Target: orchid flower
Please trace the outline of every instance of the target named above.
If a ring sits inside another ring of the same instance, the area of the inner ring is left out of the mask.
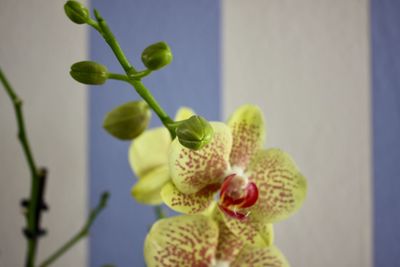
[[[247,245],[232,234],[223,221],[208,216],[200,215],[183,215],[157,221],[152,227],[146,238],[144,248],[145,261],[148,267],[174,266],[191,267],[288,267],[289,265],[286,259],[276,246],[272,245],[273,232],[272,228],[269,228],[269,245]]]
[[[171,142],[171,138],[167,129],[163,127],[156,128],[147,130],[133,141],[130,147],[129,154],[129,161],[132,168],[138,178],[138,182],[131,189],[132,196],[140,203],[151,205],[158,205],[163,202],[160,193],[162,188],[170,179],[168,163],[168,153]],[[191,109],[183,107],[179,109],[174,120],[178,121],[187,119],[195,114]]]
[[[261,231],[265,225],[285,219],[299,209],[305,198],[307,189],[307,184],[305,178],[299,171],[294,162],[288,154],[279,149],[262,149],[265,135],[263,114],[257,106],[251,105],[244,105],[234,112],[227,124],[219,122],[211,122],[214,132],[213,140],[202,149],[195,151],[184,147],[176,140],[172,141],[169,151],[169,167],[170,179],[161,190],[161,197],[168,206],[176,211],[187,214],[196,214],[207,210],[214,200],[217,193],[219,194],[218,206],[225,216],[223,216],[227,225],[237,236],[254,242],[254,238]]]

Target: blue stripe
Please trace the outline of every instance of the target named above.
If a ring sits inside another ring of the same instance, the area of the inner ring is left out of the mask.
[[[371,4],[372,34],[372,64],[373,86],[373,129],[374,133],[373,142],[374,178],[374,264],[377,267],[387,267],[400,266],[400,233],[399,229],[400,223],[400,15],[400,1],[394,0],[372,0]]]
[[[147,45],[162,40],[169,42],[174,54],[174,60],[171,65],[145,79],[144,83],[150,88],[163,107],[172,115],[182,105],[188,105],[209,119],[218,119],[220,114],[220,2],[215,0],[168,0],[126,0],[124,1],[92,1],[92,6],[97,8],[106,19],[120,42],[122,47],[135,66],[141,69],[140,53]],[[114,107],[138,97],[132,88],[120,82],[109,81],[105,86],[91,88],[89,96],[90,106],[89,154],[90,170],[90,206],[97,204],[99,194],[104,190],[111,190],[110,204],[96,223],[91,234],[90,245],[90,266],[101,266],[107,263],[112,263],[118,266],[144,266],[142,246],[146,232],[155,218],[151,207],[136,204],[130,196],[130,189],[135,180],[127,161],[127,155],[129,143],[118,141],[107,135],[101,128],[103,116]],[[109,48],[96,32],[90,31],[90,55],[91,59],[107,65],[111,71],[122,72]],[[155,116],[151,126],[161,125]]]

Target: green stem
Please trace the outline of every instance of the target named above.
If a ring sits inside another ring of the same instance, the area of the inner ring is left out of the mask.
[[[85,224],[79,232],[74,235],[74,236],[47,258],[44,262],[39,265],[39,267],[44,267],[48,266],[58,259],[60,257],[67,251],[83,238],[89,235],[89,232],[92,225],[95,220],[100,213],[105,207],[107,203],[109,197],[109,193],[108,192],[104,192],[101,196],[100,200],[97,206],[93,209],[92,210]]]
[[[123,68],[128,75],[132,73],[136,73],[137,72],[133,66],[130,63],[121,48],[114,35],[108,26],[105,20],[100,16],[99,12],[95,9],[94,12],[96,18],[98,23],[99,29],[97,27],[96,30],[101,30],[99,31],[109,46],[110,46],[117,58]]]
[[[137,72],[135,68],[130,64],[128,60],[111,30],[108,26],[105,20],[102,18],[97,10],[94,10],[95,16],[97,20],[98,24],[95,24],[92,22],[88,24],[92,26],[102,35],[104,39],[111,48],[115,55],[118,60],[125,71],[128,77],[124,78],[120,76],[113,74],[108,77],[114,79],[121,80],[125,81],[131,84],[135,89],[138,94],[142,97],[158,116],[163,124],[168,129],[170,133],[172,138],[175,138],[175,128],[171,126],[174,122],[162,108],[155,99],[151,93],[144,85],[139,79],[149,74],[149,71]]]
[[[10,84],[0,68],[0,79],[4,87],[14,106],[15,113],[16,115],[19,132],[18,133],[18,137],[20,141],[26,157],[27,162],[31,172],[36,178],[37,174],[37,170],[34,158],[30,148],[29,142],[26,133],[23,114],[22,110],[22,106],[23,102],[17,95],[12,88]]]
[[[152,71],[148,69],[141,71],[131,74],[130,73],[130,78],[135,80],[139,80],[144,77],[148,76]]]
[[[122,81],[129,82],[129,80],[128,76],[124,75],[124,74],[108,73],[108,79],[118,80]]]
[[[8,81],[1,69],[0,70],[0,79],[7,93],[13,104],[18,126],[18,137],[24,152],[31,174],[31,188],[29,201],[27,215],[27,231],[32,234],[32,237],[27,237],[28,247],[25,266],[30,267],[34,266],[37,248],[37,240],[38,222],[37,218],[40,211],[36,212],[39,208],[39,200],[41,197],[39,194],[40,175],[30,148],[29,141],[26,132],[22,107],[22,101],[15,92]]]
[[[162,208],[162,205],[157,205],[159,206],[155,206],[154,209],[154,210],[157,220],[165,218],[166,216]]]
[[[160,119],[161,121],[164,125],[169,131],[171,135],[172,139],[174,139],[176,135],[175,130],[171,125],[174,122],[162,108],[158,103],[150,92],[144,85],[140,80],[130,80],[129,83],[134,87],[136,91],[147,103],[150,106]]]

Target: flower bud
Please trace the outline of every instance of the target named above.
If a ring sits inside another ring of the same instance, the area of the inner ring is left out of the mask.
[[[167,65],[172,61],[173,57],[171,50],[167,43],[163,42],[159,42],[154,44],[153,44],[144,49],[141,56],[143,64],[150,70],[157,70]]]
[[[145,131],[149,123],[151,117],[151,113],[149,107],[145,101],[133,101],[124,104],[114,109],[106,115],[104,120],[103,127],[108,133],[117,138],[123,140],[131,140],[135,138]]]
[[[200,149],[206,145],[211,141],[213,134],[213,129],[209,122],[203,118],[195,115],[184,121],[177,127],[176,132],[180,144],[190,149],[195,150]]]
[[[70,75],[77,81],[81,83],[93,85],[100,85],[105,83],[108,78],[108,71],[106,67],[105,66],[92,61],[83,61],[74,64],[71,66]]]
[[[84,5],[79,2],[72,0],[70,0],[65,3],[64,8],[66,14],[71,20],[72,21],[78,24],[82,24],[86,23],[89,19],[89,11]]]

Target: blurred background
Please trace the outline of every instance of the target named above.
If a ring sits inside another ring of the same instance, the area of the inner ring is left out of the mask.
[[[267,124],[267,146],[281,148],[291,154],[309,181],[309,193],[303,208],[291,218],[276,225],[276,242],[294,267],[355,267],[391,267],[400,264],[400,202],[399,198],[400,118],[400,55],[397,48],[400,40],[400,3],[394,0],[301,0],[256,0],[252,1],[228,0],[169,0],[119,0],[115,1],[93,0],[84,3],[99,10],[109,24],[132,63],[141,70],[140,53],[147,45],[162,40],[169,43],[174,54],[173,64],[143,80],[170,115],[184,104],[210,120],[225,120],[234,109],[243,103],[255,103],[263,109]],[[105,133],[101,126],[104,114],[118,105],[138,97],[130,86],[111,81],[100,87],[85,87],[72,80],[68,74],[70,65],[78,61],[91,59],[107,65],[112,72],[122,72],[111,51],[97,33],[85,26],[73,24],[64,16],[63,1],[0,0],[0,65],[23,100],[29,137],[37,162],[49,168],[49,180],[45,195],[51,211],[43,215],[43,224],[50,232],[40,243],[39,259],[43,259],[81,227],[90,208],[96,204],[102,191],[108,190],[112,193],[108,207],[95,223],[90,238],[76,246],[53,266],[99,266],[110,263],[120,266],[144,266],[142,245],[147,231],[155,218],[152,208],[136,203],[130,195],[130,188],[136,181],[127,161],[129,142],[117,141]],[[25,223],[18,202],[29,193],[29,173],[16,134],[16,124],[11,103],[1,88],[0,102],[0,266],[23,266],[25,242],[21,233]],[[160,126],[158,119],[154,116],[151,127]]]

